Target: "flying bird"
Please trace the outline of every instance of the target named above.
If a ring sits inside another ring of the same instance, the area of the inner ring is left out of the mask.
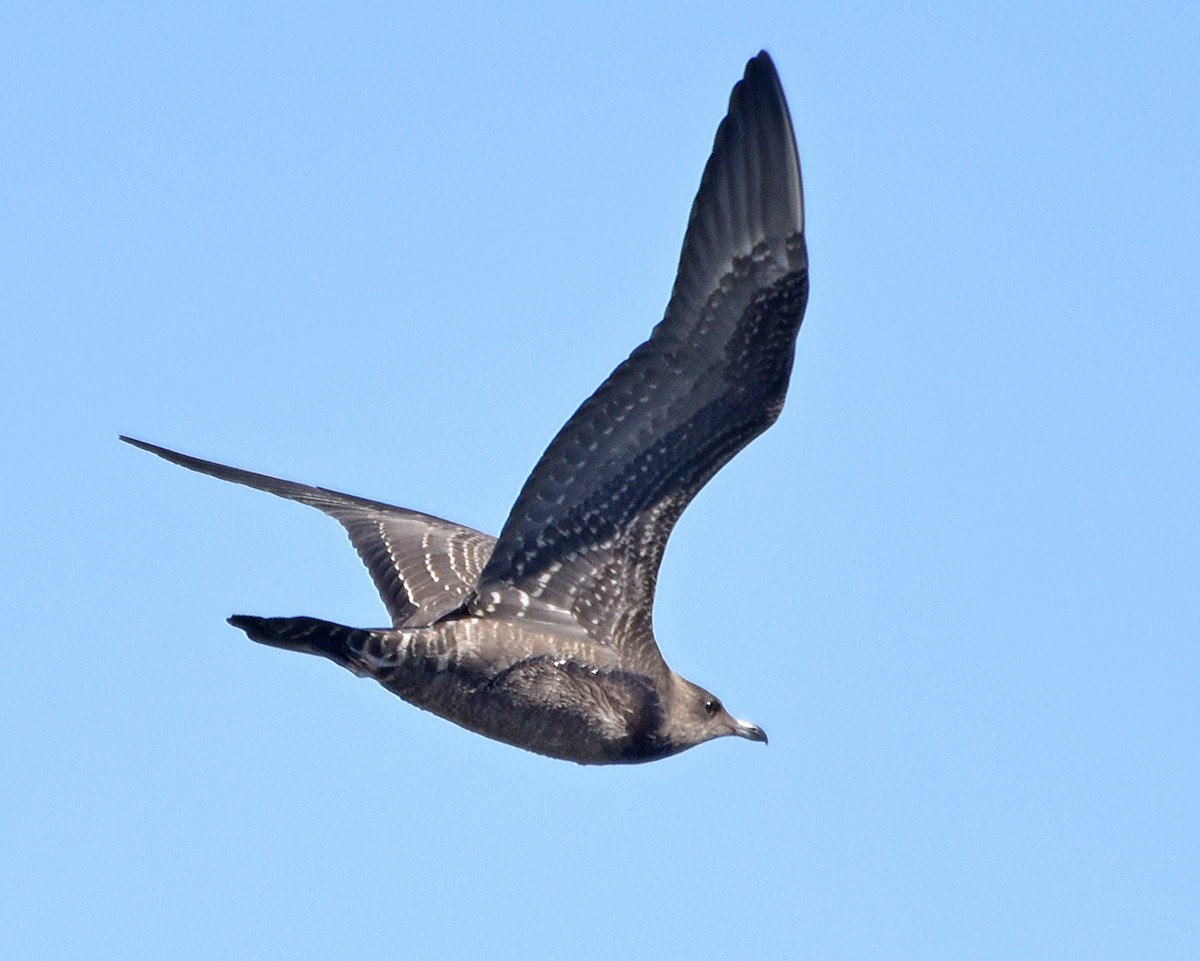
[[[691,499],[726,462],[777,419],[783,405],[809,289],[801,175],[790,114],[773,62],[761,51],[734,87],[690,214],[674,287],[663,320],[566,422],[530,474],[497,538],[428,514],[206,461],[127,437],[120,439],[181,466],[315,507],[342,523],[392,617],[390,628],[359,629],[309,617],[232,616],[228,621],[259,643],[325,657],[418,706],[478,733],[543,755],[588,764],[644,762],[663,758],[726,734],[766,743],[762,728],[731,716],[716,696],[672,671],[659,651],[651,617],[657,577],[668,536]]]

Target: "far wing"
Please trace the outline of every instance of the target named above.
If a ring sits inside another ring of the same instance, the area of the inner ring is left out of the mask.
[[[575,413],[551,443],[519,495],[468,607],[476,613],[496,612],[584,629],[596,641],[618,647],[632,658],[658,659],[650,622],[657,573],[668,536],[686,505],[715,472],[777,418],[784,400],[808,290],[801,176],[790,116],[774,66],[766,53],[758,54],[734,89],[691,213],[674,290],[665,317],[652,334]]]
[[[317,487],[300,484],[199,459],[127,437],[120,439],[186,468],[312,506],[340,521],[368,570],[390,614],[394,627],[426,625],[460,606],[481,572],[496,541],[491,535],[426,514]]]

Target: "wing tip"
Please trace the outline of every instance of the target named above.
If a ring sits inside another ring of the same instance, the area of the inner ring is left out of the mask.
[[[746,79],[759,74],[771,78],[778,84],[778,78],[777,69],[771,56],[766,49],[760,49],[758,53],[749,59],[746,65],[744,75]]]
[[[747,62],[742,79],[734,87],[731,93],[727,116],[745,115],[748,123],[759,125],[769,138],[772,131],[782,132],[783,159],[786,170],[784,178],[787,182],[785,196],[794,202],[795,208],[788,216],[790,232],[804,234],[805,217],[802,173],[790,108],[774,60],[766,50],[762,49]]]
[[[791,114],[774,62],[764,49],[747,62],[743,77],[732,86],[726,112],[718,127],[689,217],[673,298],[679,293],[687,272],[713,267],[718,260],[723,267],[727,256],[745,255],[753,245],[765,240],[796,250],[802,246],[805,229],[804,197],[800,163]],[[797,255],[792,264],[798,270],[805,258]]]
[[[174,464],[198,471],[205,472],[203,467],[196,465],[206,465],[208,462],[126,435],[118,435],[119,440],[138,449],[155,455]]]
[[[118,440],[122,442],[130,445],[136,448],[152,452],[158,450],[154,446],[148,443],[124,434],[118,434]]]

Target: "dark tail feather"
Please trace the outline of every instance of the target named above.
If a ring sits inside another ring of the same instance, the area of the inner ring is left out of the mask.
[[[235,614],[227,620],[231,625],[244,631],[253,641],[278,648],[323,656],[361,676],[369,676],[371,672],[363,655],[372,649],[373,636],[384,632],[356,629],[310,617],[270,618]]]

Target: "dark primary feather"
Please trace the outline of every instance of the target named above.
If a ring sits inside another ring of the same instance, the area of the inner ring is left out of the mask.
[[[655,582],[667,539],[681,512],[712,474],[776,419],[783,403],[808,290],[800,168],[786,102],[771,60],[764,52],[749,62],[744,79],[735,86],[691,213],[673,293],[665,316],[649,337],[577,411],[550,444],[520,493],[470,602],[471,610],[562,624],[572,620],[595,640],[624,649],[632,659],[658,659],[650,624]]]
[[[173,451],[125,436],[120,439],[183,467],[315,507],[341,522],[368,570],[388,610],[394,626],[424,626],[459,606],[478,578],[496,540],[488,534],[423,513],[318,487],[310,486],[219,464]]]

